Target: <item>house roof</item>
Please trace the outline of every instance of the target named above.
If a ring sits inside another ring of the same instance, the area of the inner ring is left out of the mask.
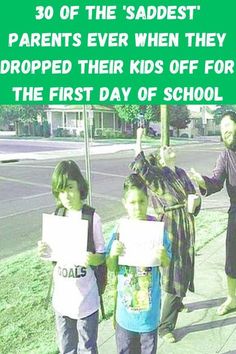
[[[47,110],[45,111],[63,112],[61,111],[68,112],[72,112],[83,111],[84,106],[82,105],[49,105]],[[86,105],[86,110],[90,110],[102,112],[116,112],[113,106],[93,105]]]

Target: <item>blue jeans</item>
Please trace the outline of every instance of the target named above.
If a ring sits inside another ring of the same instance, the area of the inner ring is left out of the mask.
[[[80,319],[72,319],[66,316],[62,316],[56,313],[56,324],[58,340],[59,344],[60,354],[77,354],[81,353],[92,354],[98,354],[97,345],[98,323],[98,310],[96,312],[87,317]]]
[[[134,332],[127,330],[120,326],[116,322],[116,335],[117,353],[120,354],[156,354],[157,350],[157,329],[151,332],[141,333]]]

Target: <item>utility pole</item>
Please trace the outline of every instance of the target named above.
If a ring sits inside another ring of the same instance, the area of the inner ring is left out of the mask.
[[[90,158],[89,149],[89,141],[88,124],[86,108],[86,105],[83,105],[83,113],[84,129],[84,133],[85,151],[85,155],[86,173],[86,178],[88,182],[89,187],[87,200],[89,205],[92,205],[92,193],[91,174]]]
[[[206,106],[204,105],[200,108],[202,108],[201,110],[202,118],[203,134],[204,137],[206,134],[207,119],[206,116]]]
[[[160,105],[160,109],[161,125],[161,146],[167,145],[168,147],[170,142],[169,131],[169,121],[168,110],[168,106],[166,105]]]

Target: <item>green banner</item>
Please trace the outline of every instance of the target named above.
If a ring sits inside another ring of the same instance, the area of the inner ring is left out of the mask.
[[[1,4],[0,19],[1,32],[0,39],[0,104],[128,104],[234,104],[236,81],[235,74],[236,28],[235,24],[236,2],[230,0],[216,4],[216,0],[192,1],[143,1],[138,0],[122,1],[39,1],[9,1]]]

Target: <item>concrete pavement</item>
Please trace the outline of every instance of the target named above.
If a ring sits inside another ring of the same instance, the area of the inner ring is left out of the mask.
[[[236,353],[236,311],[223,316],[218,316],[216,312],[217,307],[223,302],[226,294],[226,279],[224,271],[224,266],[225,234],[223,234],[213,240],[204,247],[196,257],[195,274],[195,293],[189,293],[184,300],[185,305],[189,308],[189,313],[180,313],[179,316],[175,333],[178,342],[169,345],[159,338],[158,349],[158,354],[231,354]],[[99,353],[104,354],[111,354],[116,353],[116,348],[114,336],[114,331],[112,327],[112,320],[110,319],[101,323],[99,327]]]

